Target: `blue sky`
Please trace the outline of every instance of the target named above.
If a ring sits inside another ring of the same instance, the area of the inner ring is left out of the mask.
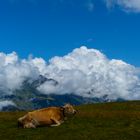
[[[4,0],[0,2],[0,51],[2,52],[9,53],[15,50],[21,58],[24,58],[31,54],[36,57],[42,57],[47,60],[54,56],[62,56],[70,52],[75,48],[85,45],[89,48],[95,48],[100,50],[110,58],[122,59],[127,62],[136,66],[140,66],[140,54],[139,56],[140,48],[140,1],[138,0],[130,1],[130,3],[126,0],[119,1],[113,0]]]

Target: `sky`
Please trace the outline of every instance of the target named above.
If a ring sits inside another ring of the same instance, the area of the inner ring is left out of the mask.
[[[140,98],[140,48],[140,0],[0,0],[0,110],[6,105],[16,105],[13,101],[7,100],[2,100],[2,97],[8,94],[14,94],[15,89],[20,89],[25,80],[30,79],[34,81],[36,79],[41,75],[47,78],[53,79],[59,83],[56,85],[52,82],[46,82],[37,87],[38,91],[43,94],[68,94],[72,93],[79,96],[86,97],[102,97],[107,94],[109,99],[116,99],[121,98],[129,100],[139,100]]]
[[[140,67],[140,54],[139,56],[140,48],[140,0],[0,0],[0,52],[9,53],[14,51],[22,58],[27,58],[30,53],[35,57],[41,57],[47,60],[55,56],[63,56],[67,54],[76,48],[80,48],[80,46],[87,46],[87,48],[94,48],[101,51],[103,53],[110,59],[120,59],[124,61],[137,67]]]

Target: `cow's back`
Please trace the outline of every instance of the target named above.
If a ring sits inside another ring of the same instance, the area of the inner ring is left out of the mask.
[[[54,118],[58,120],[60,120],[62,116],[61,113],[60,109],[56,107],[48,107],[50,108],[46,108],[38,110],[31,112],[28,113],[31,118],[32,118],[40,124],[38,125],[50,125],[54,123],[52,118]]]

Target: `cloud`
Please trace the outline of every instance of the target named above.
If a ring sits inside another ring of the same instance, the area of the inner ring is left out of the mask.
[[[12,91],[20,88],[24,80],[28,79],[26,78],[31,78],[33,79],[37,77],[40,73],[43,74],[44,68],[46,64],[46,63],[42,58],[38,58],[30,59],[32,58],[26,59],[22,59],[24,60],[19,59],[19,58],[15,52],[12,53],[8,54],[0,53],[0,90],[5,92],[0,93],[2,94],[3,93],[12,94]]]
[[[10,106],[17,106],[11,101],[5,100],[7,101],[0,101],[0,110],[4,109],[3,108],[3,107]]]
[[[106,4],[108,8],[112,7],[117,6],[121,7],[124,11],[129,12],[137,12],[135,13],[140,12],[140,0],[105,0]]]
[[[107,95],[109,95],[109,98],[116,99],[116,98],[135,99],[140,99],[140,80],[139,76],[140,72],[138,69],[131,65],[126,63],[121,60],[116,60],[114,59],[110,60],[103,54],[99,51],[95,49],[87,49],[86,47],[82,47],[76,49],[72,52],[67,55],[63,57],[55,57],[50,60],[46,70],[47,77],[54,79],[60,83],[56,86],[55,86],[47,82],[40,86],[40,87],[37,89],[46,94],[53,93],[61,94],[70,93],[74,93],[74,94],[86,97],[101,97],[106,94]]]
[[[121,60],[112,59],[108,59],[105,55],[98,50],[94,49],[89,49],[85,46],[75,49],[70,53],[62,57],[55,56],[47,62],[41,58],[33,58],[29,57],[28,59],[20,59],[16,53],[14,52],[10,54],[0,53],[0,90],[5,92],[0,92],[2,96],[2,94],[13,94],[13,90],[20,88],[24,80],[28,79],[26,78],[36,79],[40,74],[48,78],[55,79],[58,83],[56,86],[53,81],[48,81],[40,85],[37,89],[43,94],[61,94],[71,93],[85,97],[101,97],[107,94],[109,98],[112,99],[122,98],[130,100],[135,100],[140,99],[140,69],[128,64]]]

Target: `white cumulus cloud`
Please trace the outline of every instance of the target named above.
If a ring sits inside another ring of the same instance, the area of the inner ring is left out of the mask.
[[[94,49],[87,49],[86,47],[83,47],[76,49],[71,53],[63,57],[55,57],[50,60],[46,70],[47,76],[48,77],[56,80],[59,84],[56,86],[47,82],[41,85],[38,89],[42,92],[46,94],[52,93],[61,94],[70,93],[74,93],[74,94],[86,97],[102,97],[103,95],[107,95],[111,98],[114,99],[118,98],[133,99],[140,99],[140,85],[139,70],[133,66],[126,63],[120,60],[110,60],[103,54],[99,51]]]
[[[2,108],[8,106],[10,105],[11,106],[17,106],[11,101],[5,100],[7,101],[0,101],[0,110],[4,109]]]
[[[46,67],[46,63],[42,58],[26,59],[22,59],[22,60],[18,58],[18,55],[14,52],[9,54],[0,53],[0,91],[3,91],[8,94],[12,94],[12,91],[20,88],[24,80],[26,80],[28,78],[35,78],[39,76],[37,75],[43,74],[44,70],[45,65]],[[4,92],[0,93],[2,94]]]
[[[140,0],[105,0],[106,3],[108,7],[120,6],[122,9],[128,12],[140,12]]]
[[[94,49],[89,49],[84,46],[79,48],[75,49],[70,53],[62,57],[55,56],[47,62],[41,58],[36,58],[20,59],[16,53],[14,52],[10,54],[0,53],[0,96],[3,94],[12,94],[12,91],[20,88],[24,80],[28,78],[35,79],[40,75],[42,75],[48,78],[56,80],[59,83],[55,85],[53,81],[47,81],[39,86],[37,89],[43,94],[69,94],[73,93],[73,94],[85,97],[101,97],[107,94],[109,98],[112,99],[122,98],[130,100],[135,100],[140,99],[140,70],[134,66],[128,64],[121,60],[112,59],[112,60],[108,59],[105,55],[98,50]]]

